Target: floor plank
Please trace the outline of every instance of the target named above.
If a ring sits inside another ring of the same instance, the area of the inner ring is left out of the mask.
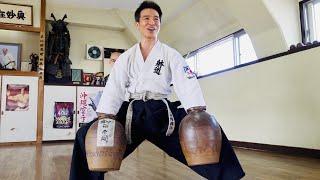
[[[0,180],[23,180],[27,179],[44,180],[64,180],[68,179],[72,150],[72,143],[46,143],[42,145],[16,146],[0,147]],[[266,152],[256,151],[245,149],[235,149],[239,159],[246,173],[245,180],[263,180],[267,179],[280,180],[295,179],[316,180],[320,180],[320,159],[315,159],[302,157],[298,157]],[[109,172],[105,175],[105,179],[118,180],[143,180],[147,179],[158,180],[170,179],[175,180],[183,180],[205,179],[195,173],[186,166],[168,156],[161,150],[147,141],[145,141],[127,158],[123,160],[120,171]]]

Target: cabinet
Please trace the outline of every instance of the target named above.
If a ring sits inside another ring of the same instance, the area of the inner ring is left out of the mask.
[[[44,86],[44,103],[43,126],[43,140],[67,140],[74,139],[75,135],[76,124],[75,121],[76,117],[75,113],[76,99],[76,86]],[[59,109],[59,105],[64,103],[68,105],[67,106],[72,106],[72,112],[69,113],[70,107],[68,107],[67,112],[64,112],[66,117],[71,115],[72,126],[65,127],[61,128],[54,128],[55,113],[59,113]]]
[[[60,140],[74,140],[76,132],[80,127],[80,126],[93,120],[97,116],[95,111],[102,93],[103,87],[74,86],[64,86],[48,85],[44,85],[44,104],[43,127],[43,141]],[[61,104],[65,103],[65,107],[68,106],[68,107],[73,106],[68,110],[61,111],[71,117],[72,121],[72,127],[69,126],[65,127],[58,127],[54,126],[55,116],[55,112],[57,115],[58,111],[57,105],[60,103]],[[70,113],[70,109],[72,109],[72,114]]]
[[[37,129],[38,95],[38,77],[18,76],[3,75],[1,78],[1,106],[0,129],[0,142],[17,142],[32,141],[36,141]]]

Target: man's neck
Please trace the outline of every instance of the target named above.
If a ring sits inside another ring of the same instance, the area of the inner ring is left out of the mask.
[[[156,43],[157,41],[157,39],[143,39],[142,41],[141,39],[140,46],[141,52],[144,60],[146,60],[149,54]]]

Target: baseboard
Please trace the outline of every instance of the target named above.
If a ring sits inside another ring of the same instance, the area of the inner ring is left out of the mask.
[[[37,143],[34,141],[29,141],[31,142],[27,141],[29,142],[14,142],[0,143],[0,147],[16,146],[27,146],[34,145]]]
[[[282,146],[278,145],[273,145],[256,143],[246,142],[234,141],[230,141],[232,145],[232,146],[236,147],[243,148],[258,150],[273,152],[289,155],[299,156],[315,158],[320,158],[320,150],[315,149],[311,149],[295,147]]]

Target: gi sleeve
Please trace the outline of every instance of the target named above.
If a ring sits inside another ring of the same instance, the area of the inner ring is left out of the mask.
[[[115,63],[112,69],[106,84],[103,91],[102,95],[97,108],[97,112],[102,113],[108,114],[112,114],[116,115],[125,99],[126,88],[126,84],[128,81],[128,77],[126,71],[126,63],[128,58],[123,54],[121,57],[120,55],[118,59]]]
[[[183,58],[177,51],[170,60],[170,67],[172,75],[172,81],[175,92],[185,110],[189,109],[189,108],[197,106],[206,106],[201,89],[195,74],[194,74],[190,68],[187,64],[184,58]]]

